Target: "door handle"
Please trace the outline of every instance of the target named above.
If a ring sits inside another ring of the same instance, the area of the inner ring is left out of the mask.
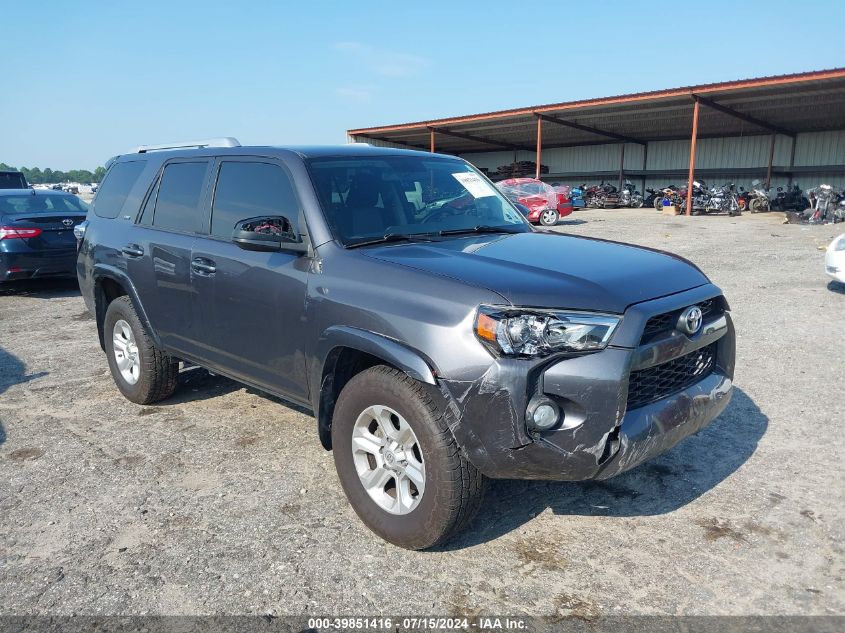
[[[196,272],[202,274],[214,274],[216,271],[216,267],[213,261],[207,259],[201,258],[194,258],[191,263],[191,268]]]
[[[142,248],[136,244],[128,244],[121,249],[124,254],[131,257],[139,257],[143,256],[144,252],[143,248]]]

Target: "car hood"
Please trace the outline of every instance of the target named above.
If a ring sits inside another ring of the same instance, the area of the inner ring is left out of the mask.
[[[448,277],[496,292],[513,305],[590,310],[621,313],[632,304],[676,293],[708,283],[706,276],[696,267],[682,258],[658,251],[615,242],[553,233],[533,232],[509,235],[475,235],[436,242],[378,246],[362,251],[369,257]]]

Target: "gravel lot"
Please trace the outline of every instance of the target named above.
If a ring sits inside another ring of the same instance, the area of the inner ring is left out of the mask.
[[[676,218],[645,210],[577,211],[558,230],[633,242],[678,252],[703,268],[731,300],[738,336],[737,390],[729,409],[710,426],[660,458],[609,482],[580,484],[500,481],[491,485],[484,508],[467,534],[442,551],[413,553],[385,544],[363,527],[346,502],[335,475],[331,455],[320,448],[314,419],[269,397],[199,370],[186,373],[174,399],[145,408],[126,402],[113,385],[90,318],[74,283],[31,283],[0,292],[0,614],[459,614],[570,615],[588,620],[618,614],[845,614],[845,487],[843,479],[845,400],[842,371],[845,348],[845,289],[827,284],[821,250],[842,228],[781,225],[781,214]]]

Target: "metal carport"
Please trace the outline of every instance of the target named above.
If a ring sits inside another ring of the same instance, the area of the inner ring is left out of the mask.
[[[802,134],[845,130],[845,68],[735,81],[553,104],[411,123],[348,130],[350,140],[462,155],[500,150],[533,153],[538,179],[543,152],[558,148],[579,148],[612,144],[618,146],[618,169],[562,171],[541,175],[545,178],[618,177],[621,184],[625,177],[668,177],[686,175],[689,187],[696,176],[747,173],[763,176],[769,185],[775,176],[788,178],[790,183],[796,174],[828,174],[845,175],[845,146],[832,148],[825,164],[795,165],[796,138]],[[696,168],[696,148],[700,139],[746,137],[769,135],[768,159],[763,166]],[[688,144],[688,168],[648,168],[648,150],[651,143],[684,139]],[[626,146],[638,148],[639,167],[630,165],[625,156]],[[789,142],[789,148],[779,153],[785,160],[778,164],[774,162],[776,143]],[[691,212],[691,199],[687,200],[687,215]]]

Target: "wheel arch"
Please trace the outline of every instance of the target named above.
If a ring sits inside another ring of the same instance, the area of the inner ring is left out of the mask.
[[[321,443],[327,450],[331,450],[331,422],[335,403],[342,389],[353,376],[373,366],[381,364],[390,366],[421,382],[432,385],[436,384],[436,370],[432,362],[422,353],[383,335],[352,327],[336,326],[327,329],[319,339],[311,382],[312,403],[318,425],[318,432]]]
[[[160,347],[160,341],[155,331],[151,326],[134,285],[124,271],[108,265],[100,264],[95,267],[93,272],[95,317],[97,325],[98,335],[101,348],[105,351],[104,324],[106,310],[111,301],[121,296],[128,296],[139,318],[155,344]]]

